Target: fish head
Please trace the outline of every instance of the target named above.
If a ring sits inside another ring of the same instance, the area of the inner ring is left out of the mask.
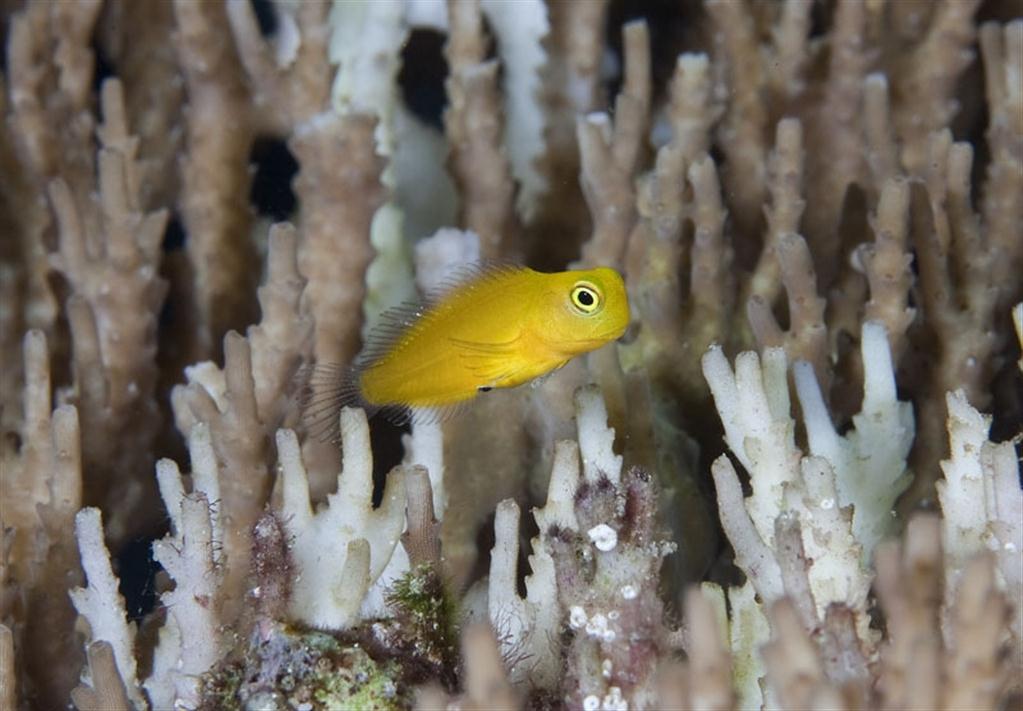
[[[603,267],[589,270],[569,271],[548,275],[551,279],[538,314],[539,328],[553,349],[570,356],[593,350],[623,335],[629,323],[629,304],[623,279],[615,269]]]

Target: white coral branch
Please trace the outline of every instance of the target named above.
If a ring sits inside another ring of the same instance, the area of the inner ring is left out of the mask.
[[[495,544],[492,552],[488,590],[488,613],[491,624],[497,632],[502,654],[509,664],[509,675],[514,684],[529,683],[541,688],[554,688],[560,676],[560,646],[557,641],[561,620],[553,558],[537,537],[533,541],[534,553],[528,558],[533,573],[526,578],[526,599],[520,598],[517,591],[517,563],[519,552],[519,534],[520,512],[518,504],[507,498],[498,505],[494,526]]]
[[[172,460],[161,460],[157,465],[157,475],[161,493],[172,524],[172,532],[153,544],[153,555],[175,582],[174,588],[159,597],[170,614],[154,655],[153,673],[144,685],[157,708],[172,704],[177,708],[196,708],[200,701],[199,678],[219,660],[223,650],[220,620],[222,569],[216,562],[220,555],[218,538],[222,529],[219,510],[207,496],[218,492],[218,474],[207,427],[197,424],[190,436],[190,450],[194,468],[193,492],[186,495],[179,467]]]
[[[853,506],[853,534],[863,548],[864,557],[869,558],[876,544],[889,532],[895,500],[910,483],[906,460],[914,437],[914,422],[911,404],[897,400],[893,364],[884,328],[880,323],[867,322],[862,329],[862,351],[864,367],[864,396],[861,411],[853,417],[854,428],[845,436],[839,436],[833,426],[812,366],[802,361],[794,366],[794,377],[806,428],[811,454],[826,459],[834,471],[839,506]]]
[[[719,346],[714,346],[703,356],[702,367],[725,430],[725,439],[730,449],[750,475],[753,482],[753,495],[746,504],[753,522],[762,539],[769,545],[773,542],[774,520],[784,507],[784,486],[798,481],[800,453],[794,442],[794,422],[789,413],[790,406],[786,376],[787,362],[784,350],[779,348],[766,348],[762,360],[753,352],[740,353],[736,359],[734,372]]]
[[[576,413],[579,447],[582,458],[584,478],[589,482],[595,482],[604,474],[615,486],[620,482],[623,458],[614,454],[613,449],[615,431],[607,425],[607,410],[599,386],[591,385],[579,389],[575,395]]]
[[[118,589],[118,580],[113,572],[105,543],[100,510],[92,507],[80,510],[75,519],[75,526],[81,560],[88,584],[88,588],[76,588],[68,592],[76,609],[89,623],[91,641],[106,641],[112,646],[118,670],[133,704],[140,709],[148,708],[138,684],[136,659],[134,655],[135,625],[128,622],[123,599]]]
[[[402,476],[389,475],[381,506],[374,511],[372,504],[372,457],[367,420],[363,411],[344,407],[340,416],[343,462],[336,492],[328,496],[327,505],[314,513],[310,502],[309,483],[296,436],[291,430],[278,430],[277,444],[282,474],[283,512],[288,532],[293,538],[292,550],[297,574],[290,605],[290,613],[296,619],[323,629],[344,629],[357,621],[360,607],[371,585],[377,584],[391,559],[404,526],[405,497]]]
[[[940,463],[946,479],[936,484],[944,518],[944,546],[946,554],[946,590],[949,595],[958,587],[957,581],[970,557],[983,547],[996,551],[999,570],[1013,600],[1023,600],[1023,497],[1015,451],[1011,442],[995,444],[988,439],[991,417],[980,413],[970,405],[963,390],[947,394],[948,424],[950,457]],[[1023,641],[1023,614],[1017,604],[1014,625],[1017,641]]]

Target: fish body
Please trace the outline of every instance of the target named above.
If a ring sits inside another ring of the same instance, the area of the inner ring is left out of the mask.
[[[492,388],[511,388],[531,381],[564,365],[570,359],[621,337],[629,322],[629,307],[622,277],[610,268],[544,274],[522,266],[490,266],[477,268],[419,306],[394,309],[386,313],[353,368],[348,372],[345,386],[326,390],[331,417],[341,405],[358,404],[372,411],[381,409],[401,420],[411,412],[425,408],[448,410]]]

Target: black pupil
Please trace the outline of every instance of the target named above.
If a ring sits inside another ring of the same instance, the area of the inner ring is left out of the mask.
[[[584,290],[580,290],[577,296],[579,303],[583,306],[591,306],[594,302],[594,298],[591,292]]]

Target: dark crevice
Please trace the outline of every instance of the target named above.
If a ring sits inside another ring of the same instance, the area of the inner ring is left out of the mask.
[[[117,569],[119,580],[119,591],[124,598],[129,621],[138,622],[155,608],[157,599],[155,585],[155,576],[163,568],[152,558],[152,542],[166,535],[166,530],[150,538],[142,538],[129,541],[120,551],[117,557]]]
[[[265,37],[269,37],[275,34],[277,29],[277,19],[272,0],[250,0],[261,34]]]
[[[402,49],[401,58],[402,63],[398,78],[398,83],[406,106],[418,118],[427,124],[439,129],[443,129],[443,113],[447,105],[445,86],[449,68],[443,52],[446,41],[446,35],[433,29],[425,28],[417,28],[412,31]]]
[[[250,195],[250,201],[258,214],[268,217],[275,221],[281,221],[289,219],[295,210],[298,201],[292,189],[292,181],[298,170],[299,164],[282,139],[264,137],[256,140],[250,154],[250,160],[255,166]]]

